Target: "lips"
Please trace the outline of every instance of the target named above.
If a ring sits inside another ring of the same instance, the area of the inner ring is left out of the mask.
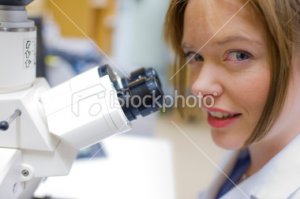
[[[210,112],[207,114],[209,114],[213,117],[217,119],[224,119],[234,117],[240,114],[232,114],[217,112]]]
[[[208,113],[208,123],[214,128],[222,128],[226,127],[230,125],[240,118],[242,114],[241,113],[231,112],[216,108],[210,108],[206,110]]]

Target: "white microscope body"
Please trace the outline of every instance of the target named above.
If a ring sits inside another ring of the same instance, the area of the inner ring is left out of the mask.
[[[36,30],[33,22],[28,20],[24,6],[33,0],[24,0],[23,4],[16,0],[5,0],[0,2],[0,122],[0,150],[0,198],[11,199],[19,198],[24,199],[31,198],[34,191],[43,178],[68,174],[79,150],[100,141],[109,136],[131,130],[130,122],[138,115],[145,116],[159,109],[153,103],[153,97],[162,96],[159,79],[153,70],[141,70],[132,74],[130,78],[122,79],[117,76],[106,66],[92,69],[56,87],[51,89],[45,79],[36,77]],[[128,107],[120,103],[120,97],[126,101],[137,95],[143,97],[150,93],[146,101],[151,107]]]

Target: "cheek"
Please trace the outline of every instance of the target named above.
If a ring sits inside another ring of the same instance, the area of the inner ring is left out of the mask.
[[[255,75],[251,75],[246,78],[239,83],[235,84],[238,88],[239,92],[238,97],[242,108],[245,112],[246,116],[250,117],[252,121],[255,120],[257,121],[259,118],[265,105],[267,99],[270,83],[270,72],[267,70],[265,70]]]
[[[236,125],[229,129],[225,129],[224,132],[218,130],[212,129],[212,136],[215,143],[223,148],[230,149],[238,149],[242,147],[253,131],[259,119],[267,99],[270,81],[270,73],[266,71],[262,73],[255,73],[245,75],[243,79],[240,79],[240,77],[231,77],[230,79],[226,79],[228,83],[225,87],[227,88],[226,91],[228,97],[230,97],[226,99],[230,100],[229,104],[231,104],[235,111],[240,112],[244,115],[243,116]]]

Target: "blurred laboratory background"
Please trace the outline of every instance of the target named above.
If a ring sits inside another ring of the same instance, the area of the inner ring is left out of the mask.
[[[198,110],[190,110],[192,115],[185,120],[181,119],[175,108],[167,108],[151,116],[134,121],[130,132],[110,138],[96,145],[81,151],[69,176],[48,178],[37,190],[36,196],[41,197],[48,195],[59,198],[118,199],[122,198],[135,199],[194,199],[209,184],[217,170],[216,166],[221,160],[224,151],[213,144],[205,119]],[[46,77],[51,85],[54,86],[80,73],[98,65],[109,64],[122,76],[128,76],[131,71],[141,67],[152,67],[157,70],[162,81],[163,89],[166,94],[173,94],[173,88],[170,80],[172,68],[172,52],[164,42],[163,33],[164,20],[169,1],[165,0],[35,0],[28,8],[31,18],[35,21],[38,28],[38,66],[37,75]]]

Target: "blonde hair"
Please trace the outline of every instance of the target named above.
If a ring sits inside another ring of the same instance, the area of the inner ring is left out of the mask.
[[[300,31],[300,0],[250,0],[251,4],[266,26],[270,40],[271,47],[270,50],[272,68],[271,71],[271,82],[267,100],[259,120],[253,132],[246,142],[245,145],[252,143],[259,140],[265,136],[272,126],[281,112],[287,92],[287,88],[289,81],[291,61],[292,59],[293,48],[298,48],[299,46],[300,35],[298,35]],[[187,86],[187,76],[188,74],[187,67],[180,68],[184,63],[184,58],[181,44],[183,35],[184,15],[188,0],[171,0],[171,2],[167,14],[165,24],[165,38],[171,45],[176,55],[174,67],[174,87],[182,94],[186,94]],[[185,113],[182,108],[178,110],[182,113]]]

